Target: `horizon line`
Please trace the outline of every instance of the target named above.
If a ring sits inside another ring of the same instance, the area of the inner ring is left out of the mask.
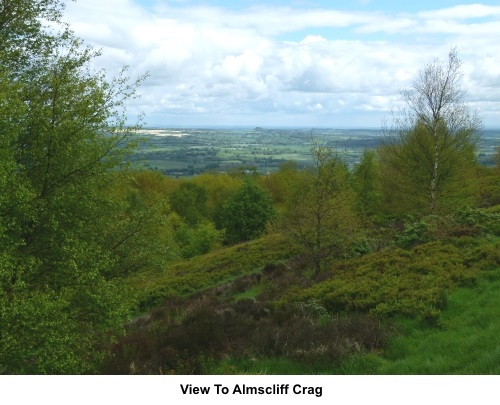
[[[199,124],[191,125],[159,124],[161,125],[145,125],[140,127],[140,129],[194,129],[297,129],[320,130],[324,129],[333,130],[339,129],[340,130],[365,130],[382,131],[383,127],[363,126],[348,126],[344,125],[336,126],[314,126],[276,125],[227,125],[223,124],[217,125],[212,124],[210,125],[205,125]],[[481,129],[490,131],[495,130],[500,130],[500,126],[485,126]]]

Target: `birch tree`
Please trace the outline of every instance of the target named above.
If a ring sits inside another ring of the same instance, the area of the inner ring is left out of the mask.
[[[460,203],[473,195],[470,179],[471,168],[475,162],[475,153],[481,127],[481,120],[477,113],[471,111],[465,102],[466,92],[462,84],[461,62],[456,49],[451,49],[446,63],[437,59],[427,64],[418,74],[411,89],[400,92],[406,106],[393,116],[392,126],[384,128],[386,139],[380,150],[384,184],[386,195],[398,206],[405,209],[409,206],[415,210],[425,213],[435,213],[441,210]]]

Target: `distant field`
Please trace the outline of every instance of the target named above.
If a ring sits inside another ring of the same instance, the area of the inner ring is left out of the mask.
[[[239,167],[252,167],[262,173],[277,170],[281,164],[287,161],[296,161],[301,167],[311,164],[310,147],[310,140],[312,136],[323,140],[325,144],[334,148],[349,165],[355,165],[365,148],[377,148],[382,138],[381,130],[359,129],[267,129],[263,128],[245,129],[189,129],[145,128],[138,133],[146,140],[131,158],[135,165],[157,170],[167,175],[178,176],[190,176],[209,171],[226,171]],[[500,130],[485,130],[478,148],[478,158],[483,165],[493,165],[492,155],[500,144]]]

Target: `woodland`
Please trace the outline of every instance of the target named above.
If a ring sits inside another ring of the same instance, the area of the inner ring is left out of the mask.
[[[378,147],[364,149],[356,165],[350,164],[320,136],[308,137],[309,165],[286,160],[268,174],[242,167],[222,172],[211,171],[179,179],[154,170],[140,170],[130,162],[140,146],[140,121],[135,127],[126,122],[125,103],[133,97],[144,78],[130,79],[125,68],[114,80],[90,66],[100,53],[82,43],[62,21],[63,0],[13,0],[0,2],[0,374],[498,374],[500,369],[498,306],[500,286],[500,151],[493,156],[493,167],[478,162],[478,145],[483,128],[480,116],[467,106],[458,49],[451,49],[446,58],[423,63],[411,89],[400,93],[406,107],[396,111],[381,130],[384,138]]]

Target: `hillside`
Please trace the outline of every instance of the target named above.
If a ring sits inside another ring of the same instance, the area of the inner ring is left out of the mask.
[[[98,69],[101,52],[78,38],[64,18],[66,2],[58,0],[0,2],[0,374],[100,374],[379,373],[495,373],[497,324],[494,318],[500,261],[500,155],[497,132],[483,131],[482,117],[468,105],[458,48],[452,48],[446,58],[429,61],[416,73],[410,89],[402,90],[400,103],[385,88],[392,76],[379,69],[368,69],[388,79],[382,87],[370,89],[370,81],[356,89],[357,112],[395,111],[379,131],[322,129],[183,130],[141,129],[140,96],[148,75],[130,78],[126,69]],[[307,117],[329,117],[323,106],[337,104],[318,81],[314,86],[322,100],[296,104],[306,115],[290,112],[296,96],[310,96],[298,89],[302,80],[291,80],[288,90],[267,73],[285,104],[274,104],[252,92],[252,104],[266,100],[258,110],[265,123],[275,120],[274,108],[282,109],[289,125]],[[196,110],[211,120],[257,119],[257,115],[233,114],[245,107],[226,110],[227,92],[220,89],[207,105],[219,109],[213,117],[205,108],[184,109],[166,95],[148,94],[148,99],[190,122]],[[164,76],[150,81],[172,84],[186,100],[199,97],[191,90]],[[422,55],[405,66],[405,82]],[[199,83],[207,92],[212,86],[203,80],[220,76],[209,74]],[[281,59],[292,77],[298,67]],[[320,69],[331,79],[331,66],[329,62]],[[311,50],[321,42],[297,43]],[[186,77],[201,67],[193,63]],[[492,305],[480,312],[476,304]],[[364,93],[373,95],[361,102]],[[145,30],[124,30],[131,34]]]
[[[166,373],[213,373],[299,374],[303,373],[346,374],[493,374],[498,372],[498,350],[496,338],[500,325],[496,316],[500,283],[500,241],[466,237],[419,245],[410,249],[386,249],[359,257],[332,263],[329,271],[316,278],[304,260],[292,250],[283,249],[282,237],[270,235],[251,242],[227,248],[174,265],[167,274],[149,274],[147,283],[134,281],[136,287],[140,285],[160,303],[159,294],[164,295],[164,302],[127,326],[127,335],[116,345],[113,364],[109,365],[111,372]],[[200,285],[195,281],[202,273],[206,279]],[[188,268],[192,278],[185,278]]]

